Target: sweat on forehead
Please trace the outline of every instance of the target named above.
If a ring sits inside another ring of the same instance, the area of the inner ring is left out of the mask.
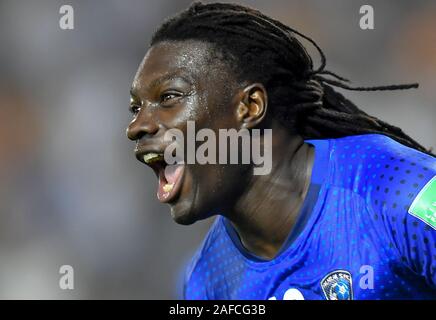
[[[149,86],[149,84],[142,83],[145,78],[160,81],[173,77],[181,77],[192,82],[195,80],[202,81],[214,79],[219,80],[224,80],[228,83],[233,83],[230,78],[232,68],[225,63],[217,54],[212,44],[206,42],[195,40],[184,40],[182,41],[165,41],[159,42],[150,47],[139,67],[133,85],[135,87]]]

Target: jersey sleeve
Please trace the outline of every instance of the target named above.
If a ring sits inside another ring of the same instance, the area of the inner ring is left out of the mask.
[[[387,245],[397,253],[399,260],[415,273],[421,276],[430,287],[436,290],[436,158],[404,146],[404,150],[398,151],[385,155],[383,161],[378,161],[376,165],[380,169],[373,174],[371,188],[371,205],[379,220],[380,224],[387,233]]]

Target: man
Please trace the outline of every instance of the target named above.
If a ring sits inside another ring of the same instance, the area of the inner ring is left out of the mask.
[[[154,35],[149,49],[136,74],[131,91],[131,110],[134,117],[127,130],[128,137],[137,143],[135,151],[138,160],[150,165],[159,177],[158,199],[170,205],[173,218],[178,223],[187,224],[216,215],[216,220],[186,273],[184,295],[189,299],[436,299],[436,215],[436,161],[431,153],[397,128],[365,113],[335,90],[332,86],[355,90],[407,89],[417,85],[357,88],[346,85],[346,80],[324,69],[326,58],[313,40],[257,11],[237,5],[195,3],[190,8],[164,23]],[[253,175],[254,165],[198,164],[166,164],[163,155],[169,144],[164,135],[172,128],[186,134],[188,121],[195,121],[196,129],[207,128],[217,132],[221,129],[272,129],[272,171],[266,175]],[[296,36],[309,40],[321,53],[322,65],[314,71],[311,58]]]

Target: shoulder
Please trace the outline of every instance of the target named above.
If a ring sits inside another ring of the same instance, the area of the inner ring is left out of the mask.
[[[366,135],[352,136],[331,140],[331,157],[333,161],[330,183],[335,186],[349,190],[360,197],[367,207],[375,216],[395,220],[409,219],[409,211],[413,202],[421,191],[436,176],[436,158],[409,147],[405,146],[386,136],[377,134],[370,134]]]
[[[368,193],[374,194],[374,198],[393,199],[397,196],[401,198],[412,198],[414,193],[422,188],[436,173],[436,158],[409,147],[405,146],[386,136],[378,134],[368,134],[366,135],[352,136],[331,140],[332,146],[331,158],[334,162],[334,168],[333,183],[344,188],[352,188],[356,192],[366,197]]]
[[[365,141],[364,148],[368,152],[365,152],[365,161],[360,162],[361,173],[364,175],[365,182],[360,185],[366,187],[366,191],[359,190],[360,194],[368,200],[368,204],[376,211],[391,215],[407,214],[412,203],[419,193],[432,179],[436,174],[436,158],[412,148],[407,147],[399,143],[388,137],[381,135],[369,135]]]

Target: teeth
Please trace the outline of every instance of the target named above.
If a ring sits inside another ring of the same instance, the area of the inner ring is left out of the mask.
[[[145,163],[149,164],[159,160],[163,159],[162,155],[154,153],[148,153],[144,155],[143,159]]]
[[[167,193],[168,193],[173,189],[174,185],[174,183],[170,184],[165,184],[163,187],[163,191]]]

